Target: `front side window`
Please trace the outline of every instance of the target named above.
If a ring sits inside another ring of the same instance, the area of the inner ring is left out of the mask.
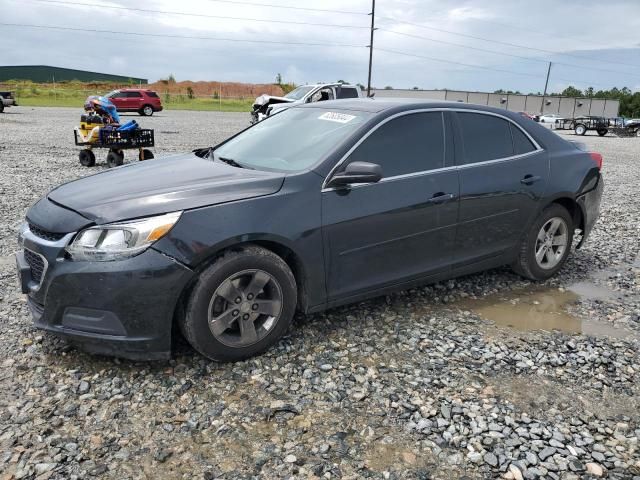
[[[468,164],[510,157],[514,155],[513,144],[511,134],[509,121],[495,116],[475,113],[459,112],[457,114],[461,127],[465,152],[464,164]]]
[[[309,101],[312,102],[324,101],[329,100],[333,100],[334,98],[334,94],[332,89],[330,88],[323,88],[316,92],[312,95]]]
[[[318,163],[344,140],[352,134],[372,115],[368,112],[332,110],[319,108],[291,108],[269,117],[241,133],[215,149],[213,159],[224,161],[232,160],[241,166],[261,170],[291,172],[304,170]]]
[[[355,161],[362,161],[380,165],[385,178],[412,173],[426,171],[444,167],[445,147],[443,116],[442,112],[423,112],[404,115],[393,119],[383,124],[362,142],[350,155],[345,165]]]

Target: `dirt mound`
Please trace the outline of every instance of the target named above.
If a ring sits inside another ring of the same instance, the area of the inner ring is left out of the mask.
[[[251,84],[231,82],[219,82],[213,81],[209,82],[201,81],[194,82],[190,81],[173,82],[161,80],[150,84],[146,87],[163,94],[165,93],[181,95],[188,95],[190,87],[193,95],[197,97],[218,95],[222,97],[255,97],[265,93],[271,95],[279,96],[283,95],[283,91],[280,86],[272,84]]]

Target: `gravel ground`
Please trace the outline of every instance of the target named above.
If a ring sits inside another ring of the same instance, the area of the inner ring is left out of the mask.
[[[234,364],[219,364],[205,360],[181,343],[173,360],[165,363],[137,363],[87,355],[58,339],[33,328],[22,296],[17,289],[12,255],[17,228],[28,207],[54,185],[106,168],[102,164],[90,170],[79,165],[71,134],[81,110],[17,107],[0,116],[0,305],[0,479],[151,478],[439,478],[581,479],[602,477],[640,480],[640,287],[640,200],[638,196],[640,140],[590,136],[581,139],[604,156],[605,193],[599,223],[584,248],[573,254],[560,276],[540,285],[525,281],[503,268],[297,319],[291,334],[259,358]],[[617,334],[617,338],[550,331],[530,331],[501,327],[481,316],[473,307],[488,299],[514,308],[514,318],[525,313],[531,295],[563,293],[578,281],[585,295],[551,312],[581,318]],[[137,120],[144,126],[155,128],[159,154],[213,144],[247,125],[248,114],[172,111]]]

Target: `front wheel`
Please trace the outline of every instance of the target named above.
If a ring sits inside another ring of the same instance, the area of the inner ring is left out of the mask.
[[[145,116],[152,116],[154,112],[153,107],[149,105],[144,105],[140,111],[139,110],[140,115]]]
[[[556,274],[562,267],[566,261],[573,241],[574,226],[571,216],[564,206],[553,204],[543,210],[521,241],[517,259],[513,266],[515,272],[527,278],[534,280],[545,280]]]
[[[236,361],[248,358],[262,352],[274,344],[288,329],[294,314],[297,302],[297,290],[294,276],[284,260],[272,252],[257,246],[248,245],[239,250],[227,251],[210,266],[201,273],[188,301],[184,314],[180,320],[180,328],[187,341],[201,354],[213,360],[224,361]]]

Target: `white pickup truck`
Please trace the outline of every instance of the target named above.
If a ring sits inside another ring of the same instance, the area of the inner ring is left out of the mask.
[[[251,113],[251,124],[257,123],[272,114],[283,110],[297,104],[339,99],[360,98],[364,96],[359,86],[339,83],[332,83],[330,84],[317,84],[300,86],[288,93],[282,97],[272,96],[264,94],[256,98]]]

